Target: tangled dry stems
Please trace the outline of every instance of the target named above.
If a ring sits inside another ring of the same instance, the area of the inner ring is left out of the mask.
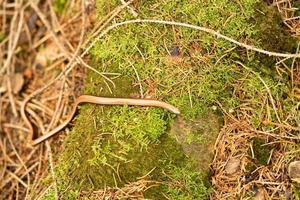
[[[161,183],[149,180],[142,179],[135,182],[133,182],[126,184],[123,188],[113,187],[115,188],[108,187],[104,189],[96,191],[90,192],[83,191],[81,194],[85,197],[91,197],[95,199],[109,199],[113,200],[122,199],[144,199],[144,197],[143,193],[152,187],[158,186]]]
[[[226,117],[225,124],[221,131],[215,146],[216,151],[214,160],[212,164],[212,168],[214,171],[214,175],[212,181],[216,191],[213,194],[212,199],[226,199],[245,198],[255,194],[256,196],[263,195],[263,199],[281,199],[293,193],[290,181],[286,172],[286,170],[290,160],[283,159],[286,155],[286,146],[289,141],[280,139],[269,138],[269,136],[256,132],[247,120],[240,119],[238,120],[232,120],[232,116],[230,117]],[[254,159],[252,142],[255,137],[269,142],[264,145],[271,146],[276,143],[276,148],[273,148],[268,161],[267,165],[261,166],[255,164]],[[230,173],[227,172],[228,165],[233,159],[237,159],[239,162],[234,172]],[[254,166],[257,168],[249,174],[249,167]]]
[[[38,8],[37,12],[32,11],[33,4],[30,6],[29,2],[19,1],[12,3],[4,1],[1,8],[4,14],[0,15],[3,29],[3,33],[9,33],[8,39],[3,40],[1,44],[1,74],[1,82],[7,81],[6,88],[7,92],[1,92],[1,123],[3,131],[1,134],[1,161],[4,167],[1,170],[1,183],[0,187],[2,198],[9,199],[21,199],[26,198],[31,199],[31,195],[40,190],[40,178],[45,176],[46,169],[49,163],[54,181],[55,177],[53,170],[52,151],[49,144],[46,145],[46,150],[43,146],[37,147],[30,147],[27,142],[26,135],[28,130],[22,127],[23,122],[20,119],[20,112],[23,100],[44,84],[55,77],[55,71],[46,74],[34,64],[34,57],[38,53],[40,45],[47,45],[53,41],[53,37],[49,37],[44,28],[43,22],[37,19],[37,13],[42,13]],[[64,79],[55,82],[54,87],[49,89],[42,94],[40,98],[32,101],[25,110],[30,113],[36,124],[43,132],[60,122],[63,117],[67,115],[68,111],[66,105],[71,104],[76,85],[82,78],[78,77],[81,72],[77,70],[68,76],[64,76]],[[79,23],[80,18],[85,19],[83,7],[79,5],[76,9],[81,10],[81,14],[66,22],[62,20],[56,24],[55,30],[61,33],[71,28],[77,30],[71,40],[73,41],[63,40],[67,43],[72,43],[79,46],[78,33],[83,32],[79,27],[86,27]],[[21,85],[23,89],[17,93],[13,93],[12,88],[12,83],[14,75],[19,71],[24,72],[25,85]],[[51,15],[48,19],[52,24],[59,21],[54,11],[51,4],[46,3],[41,5],[41,9],[50,9]],[[64,62],[68,55],[77,53],[76,52],[64,52],[64,59],[56,60],[57,69],[64,68]],[[29,48],[25,56],[18,54],[22,48]],[[25,38],[26,45],[20,44],[21,36]],[[43,34],[34,34],[35,29]],[[34,23],[34,27],[30,27],[30,22]],[[12,12],[13,18],[7,14]],[[61,23],[64,27],[59,27]],[[45,126],[46,122],[50,125]],[[65,34],[74,34],[69,32]],[[59,37],[55,35],[56,40]],[[54,97],[53,94],[59,94]],[[7,77],[12,77],[12,79],[6,78]],[[37,114],[37,111],[42,114]]]

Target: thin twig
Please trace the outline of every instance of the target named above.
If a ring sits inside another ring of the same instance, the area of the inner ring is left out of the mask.
[[[92,43],[85,51],[86,54],[99,40],[99,39],[112,30],[118,27],[130,24],[149,23],[178,26],[194,29],[214,35],[218,38],[221,38],[235,44],[248,50],[256,51],[257,52],[271,56],[289,58],[300,58],[300,54],[296,54],[284,53],[273,52],[261,49],[254,46],[249,45],[239,42],[238,41],[221,34],[218,32],[211,29],[190,24],[180,22],[170,21],[161,20],[149,19],[138,19],[134,20],[130,20],[114,24],[110,26],[97,37]]]

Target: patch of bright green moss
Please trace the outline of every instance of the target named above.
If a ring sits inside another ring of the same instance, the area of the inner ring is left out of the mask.
[[[74,200],[79,198],[79,192],[77,191],[68,191],[68,192],[61,195],[59,195],[59,199],[61,199]],[[41,200],[55,200],[56,198],[55,192],[54,189],[52,189],[48,191],[46,195],[41,198]]]
[[[168,196],[172,197],[174,190],[178,192],[182,191],[182,195],[195,196],[197,192],[202,191],[199,195],[203,196],[207,196],[210,190],[208,190],[209,186],[200,178],[204,176],[193,165],[189,163],[189,160],[182,151],[180,145],[172,138],[164,134],[159,137],[155,136],[149,139],[152,143],[147,143],[147,148],[141,148],[143,144],[138,144],[144,140],[139,139],[137,143],[132,142],[136,140],[129,135],[123,136],[124,132],[119,129],[121,135],[116,139],[113,135],[109,136],[101,136],[101,132],[93,127],[91,131],[88,129],[84,130],[85,135],[72,135],[66,142],[66,149],[64,154],[61,158],[61,162],[57,171],[60,178],[58,182],[59,188],[66,188],[74,193],[79,190],[90,190],[102,188],[105,186],[113,186],[116,184],[121,187],[128,182],[136,181],[138,177],[144,176],[155,167],[155,169],[149,176],[150,179],[161,181],[162,184],[145,194],[147,197],[152,198],[163,193]],[[85,120],[80,119],[85,123],[91,124],[93,120],[89,115],[85,115]],[[187,170],[190,174],[185,173],[185,177],[178,177],[178,170]],[[177,179],[187,183],[179,187],[172,183]],[[125,123],[130,124],[130,118]],[[79,132],[76,129],[77,125],[73,131]],[[188,192],[193,190],[193,195]],[[100,121],[96,118],[96,124]],[[101,114],[108,114],[106,111]],[[144,124],[149,125],[145,120]],[[156,120],[155,117],[150,120]],[[197,179],[193,178],[197,175]],[[116,170],[118,166],[118,173]]]
[[[252,109],[247,113],[253,117],[253,124],[260,125],[260,120],[262,116],[270,115],[271,119],[276,119],[272,107],[268,108],[269,114],[265,109],[261,109],[261,103],[268,95],[267,90],[255,73],[250,72],[239,65],[234,61],[240,61],[258,73],[268,85],[273,95],[279,98],[288,92],[286,87],[272,75],[272,69],[265,65],[264,56],[259,56],[254,52],[248,52],[241,48],[232,49],[235,45],[205,33],[185,28],[151,24],[130,24],[116,29],[107,34],[90,52],[93,62],[93,66],[100,71],[112,73],[120,73],[119,77],[113,79],[116,85],[111,94],[104,83],[104,79],[94,73],[88,73],[85,88],[85,94],[124,97],[136,96],[138,92],[136,73],[138,74],[143,91],[153,98],[159,99],[172,103],[180,109],[184,120],[188,123],[192,122],[202,117],[207,117],[205,130],[209,130],[211,125],[211,132],[207,131],[206,135],[210,134],[214,136],[208,140],[200,134],[201,130],[191,129],[192,137],[185,137],[185,143],[195,145],[206,145],[213,142],[216,136],[214,128],[219,125],[210,121],[209,114],[215,106],[221,104],[225,110],[234,112],[235,108],[246,102]],[[87,105],[81,107],[80,114],[76,119],[75,127],[65,141],[65,149],[61,156],[57,169],[59,191],[95,190],[106,186],[116,186],[121,187],[127,182],[135,181],[139,177],[148,173],[151,169],[156,168],[150,176],[152,180],[164,181],[161,186],[153,188],[144,194],[149,198],[162,199],[165,195],[172,199],[205,199],[210,192],[205,171],[208,169],[199,168],[199,160],[187,156],[183,146],[167,133],[174,116],[161,109],[153,108],[118,107],[106,107]],[[153,18],[185,22],[211,28],[242,42],[258,46],[264,46],[262,35],[267,34],[272,23],[278,23],[263,18],[252,21],[256,13],[257,0],[243,0],[239,1],[223,0],[168,0],[164,1],[150,0],[148,1],[137,1],[133,5],[141,18]],[[119,5],[120,1],[109,1],[97,0],[97,8],[100,18]],[[114,20],[121,21],[134,18],[126,9]],[[175,47],[179,49],[179,56],[171,56],[171,52]],[[199,149],[193,148],[192,153],[202,153]],[[268,23],[267,30],[260,30]],[[269,9],[265,5],[261,4],[261,8]],[[291,105],[288,99],[286,105]],[[279,51],[284,48],[278,47]]]
[[[62,14],[65,10],[66,7],[68,3],[68,0],[54,0],[53,4],[54,10],[60,14]]]
[[[97,188],[105,185],[114,185],[113,175],[117,166],[121,163],[125,163],[132,159],[131,154],[137,154],[148,150],[148,145],[157,143],[164,132],[166,128],[166,122],[163,118],[162,111],[158,109],[142,110],[136,108],[120,107],[98,109],[93,106],[88,105],[83,107],[83,111],[79,117],[75,128],[73,129],[74,133],[83,133],[81,134],[71,134],[66,143],[68,153],[66,152],[67,157],[62,159],[69,162],[67,166],[72,166],[75,171],[73,175],[78,184],[83,179],[87,180],[83,184],[87,185],[92,184]],[[140,170],[141,176],[147,171]],[[88,170],[90,178],[85,177]],[[72,152],[74,152],[72,156],[68,156]],[[89,179],[93,180],[91,184],[89,181]]]
[[[143,81],[149,79],[157,85],[157,91],[156,96],[165,99],[179,107],[186,118],[194,118],[200,114],[206,113],[206,108],[220,97],[225,100],[229,107],[236,106],[238,100],[230,95],[231,82],[237,78],[236,72],[238,67],[233,64],[223,60],[216,67],[215,64],[220,57],[224,55],[224,50],[234,46],[226,41],[218,40],[212,36],[201,32],[185,28],[175,27],[168,27],[160,25],[146,24],[144,25],[133,24],[118,28],[106,37],[91,52],[98,60],[101,64],[105,64],[114,68],[118,68],[125,74],[134,77],[135,73],[130,63],[133,63]],[[258,30],[248,23],[249,18],[254,12],[251,8],[258,1],[245,1],[244,11],[248,14],[236,13],[241,9],[239,4],[233,1],[221,0],[223,1],[204,1],[200,3],[187,1],[165,1],[161,2],[151,1],[145,1],[137,3],[136,7],[141,18],[159,17],[161,19],[166,19],[185,22],[200,25],[218,30],[223,33],[233,37],[246,37],[251,39]],[[176,43],[181,53],[181,58],[179,62],[172,62],[170,56],[169,51]],[[122,17],[122,20],[131,18],[130,13],[125,12]],[[144,83],[144,87],[148,86]]]
[[[211,191],[212,190],[207,187],[203,181],[205,178],[201,172],[193,170],[191,170],[189,166],[169,166],[169,170],[172,171],[170,175],[172,179],[172,182],[168,184],[170,185],[165,186],[166,194],[169,198],[170,199],[183,200],[181,199],[190,200],[198,200],[207,199]],[[178,185],[178,183],[182,183],[182,185]]]

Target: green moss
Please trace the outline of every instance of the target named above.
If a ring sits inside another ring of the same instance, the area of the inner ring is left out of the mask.
[[[160,199],[166,196],[172,199],[206,199],[210,191],[208,182],[207,169],[212,157],[213,145],[222,121],[212,114],[212,109],[219,105],[226,111],[235,112],[236,108],[245,103],[251,108],[247,114],[252,117],[252,123],[257,127],[261,126],[261,118],[266,116],[276,120],[273,108],[263,109],[261,104],[268,96],[268,92],[258,75],[264,80],[274,95],[283,101],[288,109],[293,103],[290,99],[281,98],[288,92],[287,87],[274,76],[273,71],[264,61],[264,57],[253,52],[238,48],[231,50],[235,45],[207,34],[185,28],[151,24],[130,24],[116,29],[107,34],[90,52],[93,67],[102,72],[118,74],[111,77],[117,87],[108,82],[111,88],[111,93],[102,77],[89,71],[86,81],[85,93],[94,95],[124,97],[139,96],[139,83],[146,95],[175,104],[181,111],[185,125],[177,127],[179,131],[174,134],[170,125],[174,116],[159,108],[114,107],[105,107],[88,105],[82,106],[73,129],[66,139],[64,151],[60,157],[57,169],[59,191],[70,191],[93,190],[109,186],[122,187],[125,183],[135,181],[155,167],[155,170],[149,175],[149,179],[161,181],[162,185],[150,189],[145,195],[149,198]],[[272,22],[268,19],[258,18],[252,24],[248,23],[257,15],[255,10],[258,0],[240,0],[242,1],[220,0],[191,1],[187,0],[170,0],[164,1],[151,0],[147,1],[139,1],[133,4],[140,18],[156,18],[190,23],[215,29],[239,41],[258,46],[264,46],[267,38],[266,34],[272,34],[273,26],[263,26]],[[119,1],[109,1],[97,0],[97,8],[100,18],[119,5]],[[114,21],[123,21],[133,18],[126,8]],[[266,164],[266,151],[259,151],[254,154],[262,157],[261,164]],[[179,56],[171,56],[169,52],[176,47],[179,51]],[[188,134],[180,139],[179,135],[186,132],[186,125],[192,125]],[[239,61],[252,69],[255,74],[234,62]],[[281,47],[279,42],[275,50],[289,50],[290,46]],[[194,158],[205,153],[204,160]],[[260,8],[269,9],[262,3]],[[200,125],[194,126],[201,118]],[[278,32],[282,27],[274,27]],[[139,75],[140,81],[135,77]],[[276,61],[271,57],[271,62]],[[216,112],[221,113],[219,108]]]
[[[179,117],[172,123],[170,131],[170,135],[174,137],[181,146],[184,153],[189,156],[190,159],[194,161],[198,169],[204,174],[209,174],[210,168],[210,164],[213,159],[215,148],[214,150],[214,145],[217,137],[221,128],[222,123],[222,118],[215,114],[211,112],[204,117],[200,117],[194,120],[190,121],[185,121]]]
[[[146,110],[142,110],[125,107],[116,107],[109,109],[98,110],[93,106],[85,106],[84,111],[77,120],[80,121],[79,122],[73,131],[76,133],[80,133],[84,132],[84,135],[74,134],[68,139],[66,144],[67,150],[75,153],[70,158],[69,153],[66,152],[68,157],[63,158],[64,162],[68,161],[67,167],[71,166],[75,169],[72,173],[72,176],[79,180],[86,180],[85,182],[80,184],[90,185],[89,179],[95,180],[92,184],[97,188],[105,185],[113,185],[114,181],[113,177],[108,175],[114,173],[118,164],[127,162],[132,159],[130,154],[137,154],[148,150],[148,146],[159,141],[159,138],[166,128],[166,122],[160,117],[161,110],[155,109],[151,109],[148,113]],[[90,124],[92,128],[87,128],[85,124]],[[87,170],[90,177],[86,177]],[[89,117],[86,115],[92,115]]]
[[[280,15],[275,7],[267,6],[262,2],[256,4],[255,8],[257,11],[249,21],[251,24],[255,24],[256,27],[260,30],[257,37],[262,48],[270,51],[281,52],[296,52],[297,46],[297,42],[296,38],[292,38],[289,32],[285,28],[285,26]],[[261,64],[269,68],[273,67],[276,62],[275,58],[264,55],[256,55],[255,57],[258,62],[259,60]]]
[[[270,147],[266,145],[264,145],[266,142],[258,138],[253,138],[252,143],[253,150],[254,156],[258,165],[267,165],[270,155]],[[250,153],[249,153],[250,155],[252,154]]]
[[[300,16],[300,3],[296,1],[293,1],[292,3],[292,7],[296,8],[295,15],[296,16]]]
[[[190,165],[188,159],[181,150],[180,145],[173,139],[166,135],[161,135],[157,141],[147,145],[147,149],[134,148],[130,147],[127,150],[124,145],[128,146],[132,144],[129,137],[123,139],[119,138],[117,140],[105,138],[95,143],[95,138],[99,138],[99,134],[89,134],[83,136],[79,139],[72,138],[68,140],[66,146],[69,151],[73,151],[73,154],[64,154],[69,156],[68,158],[64,157],[61,158],[60,166],[57,170],[58,174],[61,178],[59,182],[60,188],[68,188],[69,191],[86,190],[90,190],[107,186],[113,186],[116,184],[121,187],[128,182],[136,181],[137,178],[146,174],[154,168],[156,169],[149,175],[150,179],[166,182],[154,190],[144,194],[151,199],[159,193],[167,193],[176,189],[182,195],[191,195],[185,190],[195,190],[195,196],[196,192],[203,191],[198,195],[206,196],[209,191],[203,181],[200,176],[196,179],[191,178],[201,173],[192,166],[188,168],[191,177],[179,177],[176,167]],[[176,176],[176,180],[181,178],[183,182],[188,181],[187,189],[183,188],[174,188],[171,177],[165,175]],[[76,143],[72,140],[81,141]],[[89,146],[90,141],[93,145]],[[117,166],[118,168],[118,176],[117,173]],[[86,134],[89,132],[85,130]],[[79,131],[75,129],[74,131]]]
[[[293,190],[293,193],[294,191],[295,197],[293,197],[297,200],[299,200],[300,198],[300,190],[299,186],[295,185],[292,186]]]
[[[167,195],[169,199],[179,200],[183,199],[188,200],[198,200],[207,199],[211,190],[207,187],[203,181],[204,177],[202,173],[198,171],[196,171],[192,169],[188,166],[180,166],[182,167],[174,166],[169,166],[170,174],[172,181],[165,190]],[[182,185],[179,185],[175,183],[182,183]]]
[[[54,10],[60,14],[62,14],[65,10],[66,7],[68,3],[68,0],[54,0],[53,4]]]
[[[266,6],[262,3],[258,3],[255,8],[260,12],[256,12],[252,19],[251,17],[252,23],[256,24],[260,30],[259,35],[260,42],[263,48],[274,51],[281,52],[289,52],[296,51],[297,43],[296,39],[291,37],[290,33],[285,29],[282,19],[276,8],[272,7]]]
[[[0,32],[0,43],[4,40],[6,36],[5,35],[3,32]]]
[[[54,190],[50,190],[46,195],[42,197],[42,200],[55,200],[55,191]]]
[[[230,83],[237,78],[235,65],[222,60],[217,66],[214,65],[217,61],[219,57],[223,56],[223,50],[234,46],[226,41],[218,40],[211,36],[197,31],[184,28],[174,27],[173,32],[171,27],[150,24],[140,25],[135,24],[121,27],[114,31],[108,36],[91,51],[92,55],[97,58],[99,62],[121,70],[123,74],[130,76],[135,76],[134,71],[129,62],[133,63],[137,70],[142,80],[151,80],[157,87],[157,96],[170,101],[181,109],[186,119],[194,118],[201,114],[206,113],[208,106],[213,104],[220,97],[228,103],[227,107],[236,107],[238,100],[230,94],[232,88]],[[158,15],[161,19],[167,19],[202,25],[211,28],[217,29],[221,32],[233,37],[244,37],[251,38],[257,31],[254,27],[249,25],[247,21],[254,11],[250,8],[258,1],[245,1],[245,9],[248,15],[235,13],[241,9],[240,5],[232,1],[223,0],[221,1],[204,1],[199,7],[196,2],[191,3],[188,1],[166,1],[157,3],[156,1],[144,1],[137,4],[136,7],[141,18],[150,18]],[[179,47],[181,54],[181,58],[179,62],[173,62],[169,55],[169,49],[175,44]],[[131,18],[130,13],[125,13],[121,18]],[[155,6],[155,13],[151,8]],[[214,48],[210,47],[215,43]],[[143,87],[148,87],[144,83]],[[226,23],[226,27],[222,25]]]
[[[67,191],[69,192],[59,195],[59,199],[70,200],[74,200],[78,199],[80,194],[79,193],[78,191]],[[55,192],[54,189],[52,189],[48,191],[46,195],[41,198],[41,200],[55,200],[56,198]]]
[[[96,12],[98,18],[100,19],[106,15],[114,9],[120,2],[121,1],[116,0],[104,1],[100,0],[96,0],[97,6]]]

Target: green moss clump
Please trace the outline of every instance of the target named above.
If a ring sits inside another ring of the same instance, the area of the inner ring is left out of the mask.
[[[95,127],[91,130],[87,129],[84,131],[86,135],[74,135],[66,141],[67,150],[69,153],[65,151],[64,155],[69,157],[61,157],[60,164],[57,170],[60,179],[58,182],[59,188],[66,188],[74,194],[79,190],[92,190],[98,188],[102,188],[105,186],[113,186],[116,184],[121,187],[128,182],[136,181],[137,177],[145,175],[155,167],[155,169],[148,177],[154,180],[160,181],[164,184],[159,185],[154,191],[150,191],[144,195],[151,198],[163,193],[172,196],[172,191],[176,190],[184,195],[189,195],[188,190],[195,190],[194,193],[202,191],[199,195],[203,196],[207,196],[210,190],[207,189],[211,186],[205,184],[200,175],[197,179],[191,178],[202,173],[189,163],[189,160],[182,151],[180,145],[173,139],[165,134],[160,136],[155,136],[149,139],[153,143],[135,143],[135,138],[130,136],[133,132],[125,136],[121,129],[121,133],[116,140],[113,135],[101,137]],[[177,171],[179,166],[185,167],[189,164],[189,172],[191,177],[180,177]],[[172,180],[169,175],[183,181],[188,181],[187,185],[182,188],[177,188],[173,185]],[[93,120],[91,116],[90,119],[85,119],[83,123],[90,124]],[[145,144],[147,148],[140,148]],[[128,123],[131,118],[124,122]],[[79,132],[75,128],[73,131]],[[150,120],[156,120],[154,117]],[[95,123],[99,122],[97,118]],[[147,122],[143,122],[148,126]],[[121,108],[122,110],[128,108]],[[118,173],[116,170],[118,166]],[[130,146],[135,144],[136,146]]]
[[[261,165],[267,165],[270,155],[270,147],[265,145],[265,141],[262,140],[258,138],[253,138],[252,142],[253,150],[254,155],[256,160],[256,164]]]
[[[299,186],[295,185],[293,185],[293,192],[295,193],[295,197],[293,197],[297,200],[300,200],[300,190]]]
[[[193,127],[189,130],[191,137],[184,137],[184,142],[176,141],[178,135],[168,134],[174,116],[159,108],[113,107],[105,107],[88,105],[82,106],[73,129],[66,139],[64,151],[60,157],[57,169],[59,191],[69,191],[94,190],[108,186],[122,186],[148,173],[152,168],[156,169],[149,175],[149,179],[161,181],[162,185],[150,189],[144,194],[148,198],[161,199],[166,196],[172,199],[207,199],[211,190],[207,180],[207,169],[199,164],[202,160],[193,159],[192,155],[205,153],[206,155],[212,151],[200,151],[214,142],[222,120],[217,120],[209,114],[220,104],[224,110],[233,113],[237,107],[245,104],[250,107],[247,114],[253,117],[252,123],[257,127],[261,126],[261,118],[266,116],[271,120],[276,119],[274,108],[262,109],[261,103],[270,95],[258,75],[266,82],[276,99],[282,99],[285,110],[293,104],[292,100],[282,98],[288,91],[287,87],[273,75],[272,69],[264,62],[264,58],[254,52],[248,52],[240,48],[233,49],[235,45],[205,33],[185,28],[151,24],[131,24],[115,29],[102,38],[90,52],[93,67],[100,71],[118,75],[110,76],[117,87],[111,87],[112,94],[107,87],[104,79],[95,73],[89,72],[86,80],[85,93],[99,96],[130,97],[139,95],[140,85],[144,93],[153,98],[160,99],[173,104],[181,110],[184,121],[188,124],[192,124],[200,118],[206,118],[201,128]],[[264,45],[264,34],[271,34],[272,24],[263,30],[265,24],[278,23],[261,18],[248,24],[256,14],[256,7],[259,0],[242,0],[238,1],[224,0],[206,0],[201,2],[194,0],[163,0],[136,1],[133,5],[141,18],[155,18],[189,23],[211,28],[242,42],[260,47]],[[96,0],[99,19],[121,3],[116,0],[110,1]],[[131,13],[124,9],[115,20],[115,22],[132,19]],[[236,61],[241,62],[255,72],[254,73],[240,66]],[[178,49],[179,55],[170,55],[174,48]],[[185,127],[179,127],[179,133],[186,134]],[[278,50],[286,49],[290,47],[278,47]],[[269,9],[262,3],[260,8]],[[275,62],[272,57],[270,62]]]
[[[59,197],[60,199],[75,200],[79,198],[79,192],[77,191],[68,191],[68,192],[63,195],[64,196],[60,195]],[[46,195],[41,198],[41,200],[55,200],[56,198],[55,192],[53,188],[52,190],[49,190]]]
[[[68,0],[54,0],[53,4],[54,10],[60,14],[62,14],[65,10],[66,6],[67,8]]]
[[[296,38],[292,38],[289,32],[285,28],[281,17],[277,10],[272,7],[265,6],[264,3],[260,2],[255,7],[260,12],[256,12],[254,16],[251,18],[252,22],[259,26],[260,32],[258,33],[258,37],[260,41],[261,46],[265,49],[272,51],[283,52],[295,52],[297,47],[297,42]]]
[[[293,1],[292,3],[292,7],[296,8],[297,10],[295,12],[295,16],[300,16],[300,3],[296,1]]]
[[[165,188],[166,192],[166,194],[169,198],[170,199],[183,200],[181,199],[190,200],[201,200],[206,199],[210,196],[209,195],[212,190],[207,187],[203,181],[205,178],[201,172],[192,170],[189,166],[180,166],[182,167],[174,166],[169,166],[169,169],[171,173],[170,175],[173,181]],[[182,185],[179,185],[175,183],[182,183]]]
[[[231,96],[231,93],[233,89],[231,83],[239,77],[239,72],[238,67],[224,59],[218,63],[218,59],[223,56],[225,49],[233,48],[232,44],[222,40],[216,40],[213,36],[197,31],[185,28],[175,27],[173,28],[160,25],[150,24],[130,24],[113,31],[94,47],[91,53],[101,65],[108,65],[113,69],[119,69],[121,73],[133,77],[135,76],[135,71],[131,66],[132,62],[139,74],[142,80],[150,80],[157,86],[155,95],[159,98],[163,98],[174,104],[182,110],[183,116],[187,119],[195,118],[200,114],[205,114],[208,107],[214,104],[216,100],[224,100],[225,106],[229,108],[235,107],[238,103],[238,99]],[[200,7],[197,2],[191,3],[188,1],[166,1],[162,2],[150,1],[145,1],[137,3],[136,7],[141,18],[149,18],[158,16],[162,19],[187,22],[215,29],[234,38],[241,37],[245,37],[256,45],[258,42],[250,40],[258,31],[253,25],[249,26],[248,20],[254,12],[253,7],[257,1],[245,1],[243,9],[246,12],[238,14],[241,8],[239,4],[233,1],[223,0],[221,1],[211,0],[202,2]],[[173,62],[168,51],[175,45],[178,47],[180,52],[180,58],[178,62]],[[123,21],[131,18],[130,13],[125,12],[121,17]],[[98,0],[100,7],[103,2]],[[151,8],[155,6],[155,13]],[[142,86],[147,88],[146,83]]]
[[[96,109],[95,106],[88,105],[83,107],[83,112],[77,119],[77,126],[73,129],[74,133],[85,133],[83,134],[73,134],[66,142],[67,150],[66,148],[67,157],[62,158],[63,162],[67,162],[66,167],[72,166],[75,170],[72,174],[76,180],[77,179],[81,180],[86,178],[86,170],[88,170],[91,177],[89,178],[98,180],[92,183],[97,187],[108,185],[113,185],[114,181],[112,176],[107,175],[113,173],[119,163],[125,163],[132,159],[128,154],[138,154],[136,153],[147,151],[149,145],[157,143],[159,139],[166,129],[166,122],[162,117],[162,111],[158,109],[150,109],[141,110],[136,108],[122,107],[114,107],[110,109]],[[86,123],[90,125],[90,127],[86,127]],[[89,181],[84,184],[90,185]],[[74,152],[72,156],[68,154]],[[64,172],[66,169],[62,169]]]

